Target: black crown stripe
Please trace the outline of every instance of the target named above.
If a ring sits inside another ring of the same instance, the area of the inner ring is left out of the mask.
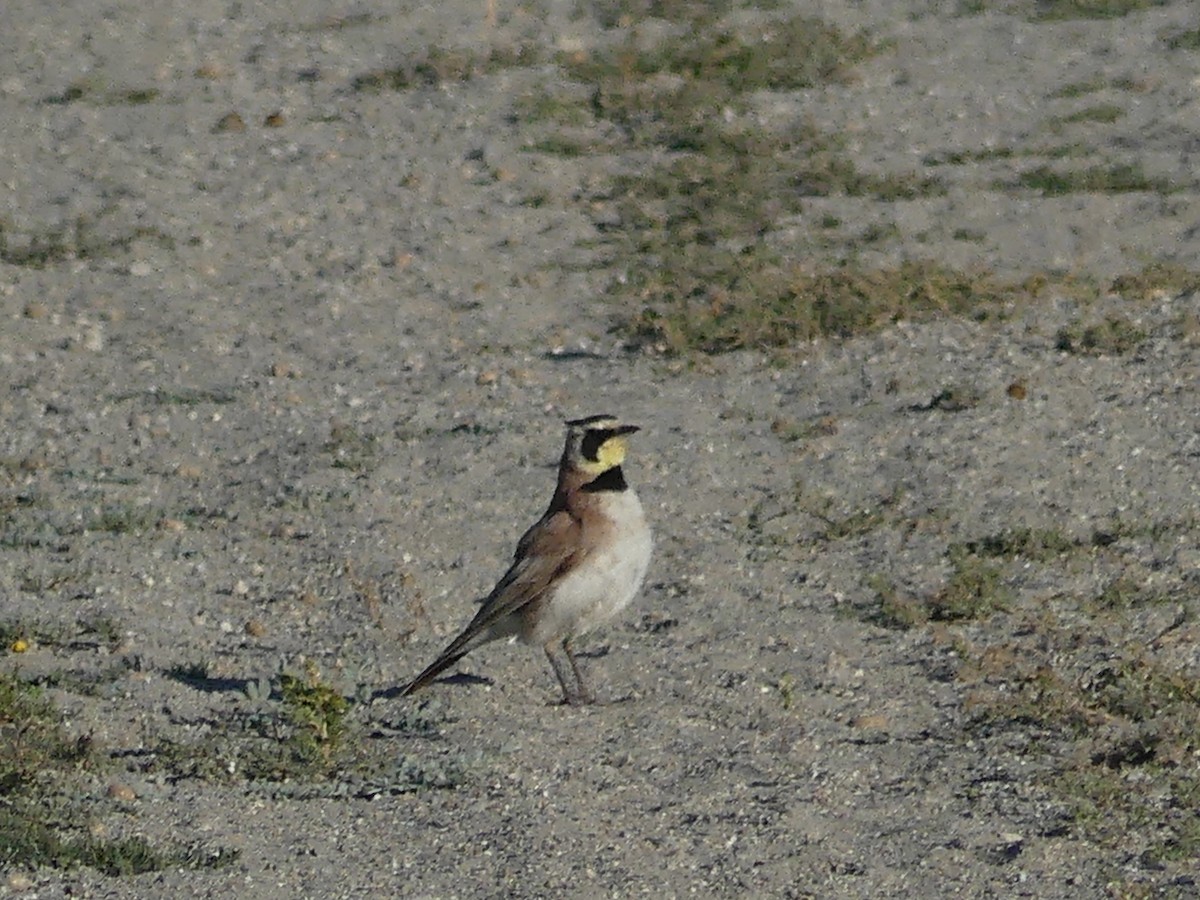
[[[607,421],[615,421],[615,417],[611,415],[601,414],[573,420],[569,420],[565,423],[568,427],[575,428],[581,428],[598,422]]]

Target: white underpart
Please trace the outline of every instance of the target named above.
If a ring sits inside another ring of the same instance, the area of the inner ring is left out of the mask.
[[[549,598],[537,623],[524,640],[535,645],[543,645],[550,641],[583,634],[612,618],[626,607],[637,593],[645,577],[651,555],[652,539],[640,502],[632,490],[605,495],[608,515],[621,524],[616,528],[616,540],[604,549],[593,551],[579,567],[565,576]]]

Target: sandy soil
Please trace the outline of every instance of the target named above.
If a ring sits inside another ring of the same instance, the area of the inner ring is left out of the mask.
[[[414,4],[6,2],[0,12],[0,215],[7,257],[0,273],[4,524],[0,585],[4,620],[73,633],[81,622],[114,622],[114,640],[43,641],[4,662],[47,682],[72,731],[91,734],[111,764],[87,785],[97,831],[237,852],[230,866],[110,878],[92,870],[9,872],[6,890],[34,897],[698,896],[1001,897],[1189,896],[1198,860],[1147,857],[1148,824],[1115,850],[1080,826],[1053,779],[1088,760],[1096,738],[1029,723],[979,721],[981,678],[962,672],[972,647],[1023,646],[1041,611],[1125,577],[1167,599],[1133,613],[1127,633],[1088,632],[1095,661],[1132,639],[1194,676],[1200,380],[1196,341],[1175,326],[1200,311],[1194,294],[1135,304],[1117,295],[1086,311],[1057,296],[996,326],[949,319],[801,349],[785,362],[746,352],[682,364],[622,345],[586,242],[597,234],[591,187],[619,162],[529,154],[513,98],[558,74],[554,66],[512,67],[457,83],[377,93],[353,91],[353,78],[429,48],[533,40],[550,49],[594,48],[615,37],[587,7],[500,5],[498,26],[486,24],[483,0]],[[1192,4],[1179,1],[1114,20],[1032,21],[1014,8],[956,17],[952,3],[795,3],[798,9],[892,41],[847,84],[762,98],[763,115],[801,116],[848,137],[846,150],[865,171],[914,171],[928,156],[1060,140],[1089,148],[1077,164],[1136,162],[1170,192],[1039,194],[995,187],[1021,166],[1009,157],[939,168],[946,194],[893,204],[848,197],[817,198],[779,237],[798,242],[827,213],[855,231],[887,225],[894,236],[863,254],[867,262],[917,257],[1020,274],[1054,269],[1110,276],[1158,259],[1200,268],[1195,152],[1197,53],[1162,50],[1163,34],[1197,25]],[[610,704],[584,709],[554,707],[555,681],[540,654],[500,645],[477,652],[417,705],[385,694],[428,662],[505,568],[516,537],[546,504],[565,418],[610,411],[641,425],[628,469],[656,529],[656,559],[635,610],[586,642],[586,663]],[[231,726],[278,702],[249,694],[307,663],[359,701],[348,715],[349,736],[373,766],[309,781],[248,779]],[[1053,529],[1083,546],[1124,523],[1171,523],[1054,565],[1005,562],[1009,609],[978,620],[904,629],[873,622],[882,579],[913,598],[935,594],[949,577],[947,546],[1014,528]],[[1148,336],[1135,353],[1092,356],[1055,348],[1060,327],[1111,313],[1130,317]],[[1055,91],[1099,79],[1117,121],[1055,125],[1081,104]],[[163,747],[208,747],[218,773],[163,760]],[[74,250],[40,267],[21,260],[56,232]],[[929,402],[950,387],[972,398],[961,410]]]

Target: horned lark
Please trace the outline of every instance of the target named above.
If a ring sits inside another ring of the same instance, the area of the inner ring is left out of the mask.
[[[595,703],[594,694],[587,688],[572,649],[572,640],[614,616],[628,605],[642,584],[651,554],[652,538],[639,499],[627,483],[621,467],[626,455],[626,436],[640,429],[608,415],[598,415],[567,422],[566,441],[559,468],[557,486],[546,513],[520,538],[511,567],[484,601],[476,616],[431,665],[402,690],[406,696],[426,686],[442,672],[478,646],[505,637],[543,648],[562,687],[565,702],[572,704]]]

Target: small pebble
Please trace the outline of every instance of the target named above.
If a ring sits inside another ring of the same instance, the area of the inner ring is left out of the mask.
[[[13,872],[8,876],[7,883],[7,887],[12,891],[24,891],[30,889],[33,885],[33,881],[31,877],[23,872]]]
[[[230,112],[221,117],[213,127],[213,133],[240,133],[246,131],[246,126],[242,117],[236,112]]]
[[[114,782],[107,787],[107,795],[111,798],[124,802],[131,802],[137,799],[136,792],[129,786],[118,782]]]

